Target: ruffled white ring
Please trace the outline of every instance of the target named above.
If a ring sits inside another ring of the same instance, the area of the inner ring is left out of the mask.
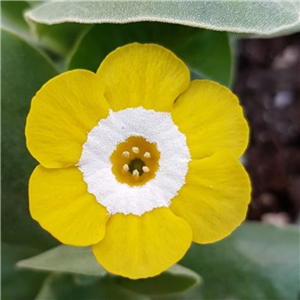
[[[116,112],[110,111],[109,116],[105,119],[100,120],[98,124],[91,130],[83,147],[82,153],[78,166],[88,187],[88,192],[94,195],[97,201],[104,206],[108,210],[109,214],[121,213],[126,215],[131,214],[139,216],[158,207],[169,207],[171,201],[177,194],[180,189],[185,183],[185,178],[188,171],[188,164],[191,159],[185,135],[181,133],[173,121],[170,113],[157,112],[153,110],[147,110],[141,107],[136,108],[130,108]],[[129,136],[139,136],[144,138],[151,143],[156,143],[157,149],[160,153],[159,166],[154,178],[143,185],[139,186],[132,186],[118,181],[112,171],[112,163],[110,158],[119,143],[124,142]]]

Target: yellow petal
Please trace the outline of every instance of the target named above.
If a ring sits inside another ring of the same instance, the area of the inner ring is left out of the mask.
[[[105,118],[108,114],[108,105],[103,96],[103,89],[100,84],[99,79],[94,73],[83,70],[74,70],[62,74],[50,80],[41,88],[32,101],[30,112],[27,119],[26,130],[27,146],[32,155],[44,166],[50,168],[60,168],[74,166],[78,161],[81,155],[82,147],[87,138],[87,134],[98,122],[101,118]]]
[[[251,190],[250,183],[248,176],[241,164],[227,152],[219,152],[211,157],[199,160],[194,160],[190,162],[189,171],[186,178],[186,183],[180,191],[177,197],[172,200],[171,210],[179,216],[188,221],[193,231],[193,240],[198,243],[210,243],[222,239],[231,233],[245,219],[248,205],[250,201],[250,194]]]
[[[153,109],[157,111],[170,111],[173,103],[180,93],[186,89],[190,80],[190,76],[189,71],[185,64],[170,51],[160,46],[153,44],[140,44],[134,43],[118,48],[107,56],[98,69],[97,73],[104,82],[105,88],[105,95],[112,109],[116,111],[132,107],[142,106],[147,109]]]
[[[219,150],[223,149],[227,150],[236,157],[240,157],[247,147],[249,135],[249,129],[246,120],[244,119],[242,110],[239,105],[237,97],[227,88],[216,83],[206,80],[196,80],[191,83],[189,87],[177,100],[174,106],[172,113],[173,120],[179,127],[180,131],[186,135],[188,144],[192,158],[201,158],[209,156]]]
[[[95,197],[87,192],[87,187],[84,181],[81,173],[76,167],[64,169],[47,169],[39,165],[34,171],[30,179],[29,188],[30,213],[35,220],[39,222],[42,227],[49,232],[62,243],[77,246],[85,246],[97,243],[102,239],[105,233],[105,226],[108,219],[108,215],[106,209],[96,202]]]
[[[141,216],[117,214],[112,216],[107,225],[107,231],[105,237],[100,243],[93,246],[93,251],[100,264],[110,272],[119,275],[133,279],[151,277],[159,274],[170,267],[183,257],[190,245],[192,237],[190,226],[182,219],[176,216],[168,208],[158,208]]]

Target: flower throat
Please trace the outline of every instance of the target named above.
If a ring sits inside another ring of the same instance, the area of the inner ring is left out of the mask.
[[[142,185],[154,178],[159,166],[159,162],[160,154],[158,151],[155,143],[149,143],[145,138],[138,136],[131,136],[123,142],[118,144],[117,147],[113,153],[110,158],[112,163],[112,170],[118,181],[122,183],[126,183],[132,186],[137,186]]]

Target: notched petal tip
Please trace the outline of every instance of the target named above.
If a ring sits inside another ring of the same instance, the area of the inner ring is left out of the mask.
[[[245,219],[251,198],[251,185],[249,177],[244,168],[232,154],[227,151],[219,151],[212,156],[199,160],[195,160],[190,163],[190,168],[186,180],[186,184],[180,191],[177,197],[172,200],[171,210],[184,219],[189,223],[193,231],[193,241],[201,244],[212,243],[220,240],[231,234]]]
[[[37,93],[32,100],[30,112],[27,118],[25,131],[27,147],[34,158],[35,158],[44,166],[50,168],[64,168],[76,165],[80,157],[83,143],[86,141],[87,134],[98,122],[102,118],[107,116],[109,111],[108,104],[103,95],[104,91],[96,74],[86,70],[75,70],[66,72],[55,77],[48,81]]]
[[[193,159],[199,159],[213,155],[214,153],[223,149],[228,151],[238,159],[243,154],[247,147],[249,139],[249,127],[245,118],[237,96],[232,93],[228,88],[217,83],[207,80],[193,80],[185,92],[179,96],[173,107],[171,114],[174,121],[182,132],[186,135],[189,148]]]
[[[160,208],[144,214],[140,217],[131,215],[125,216],[121,214],[113,215],[108,223],[105,238],[98,244],[93,246],[93,251],[96,258],[103,267],[108,271],[114,274],[132,279],[136,279],[152,277],[158,275],[168,269],[182,258],[191,245],[192,237],[192,232],[188,223],[175,215],[168,208]]]
[[[106,223],[109,217],[105,208],[95,200],[94,196],[88,193],[80,171],[76,167],[64,169],[48,169],[38,165],[32,174],[29,183],[29,207],[32,218],[36,220],[42,227],[62,243],[75,246],[88,246],[97,243],[102,240],[105,234],[105,229]]]
[[[108,54],[101,64],[97,71],[97,74],[105,84],[105,95],[112,109],[116,111],[131,107],[137,107],[141,106],[147,109],[154,109],[157,111],[170,111],[175,100],[188,86],[190,81],[190,74],[189,70],[182,60],[181,60],[173,53],[167,49],[157,44],[143,44],[133,43],[120,47]]]

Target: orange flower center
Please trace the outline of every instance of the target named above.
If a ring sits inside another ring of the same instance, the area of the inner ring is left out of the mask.
[[[118,181],[122,183],[126,183],[132,186],[137,186],[142,185],[154,178],[159,166],[159,162],[160,154],[158,151],[155,143],[150,143],[142,137],[138,136],[131,136],[123,142],[118,144],[116,149],[111,156],[110,159],[112,163],[112,170]]]

